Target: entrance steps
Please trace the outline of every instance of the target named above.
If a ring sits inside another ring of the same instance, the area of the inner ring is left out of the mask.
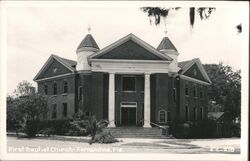
[[[107,129],[109,130],[114,137],[119,138],[147,138],[155,139],[170,138],[162,134],[161,129],[160,129],[156,127],[149,128],[137,127],[108,127]]]

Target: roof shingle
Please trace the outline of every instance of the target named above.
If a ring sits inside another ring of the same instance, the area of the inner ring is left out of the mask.
[[[79,49],[83,47],[90,47],[94,48],[99,49],[99,48],[96,42],[92,36],[91,34],[87,34],[80,44],[77,49]]]

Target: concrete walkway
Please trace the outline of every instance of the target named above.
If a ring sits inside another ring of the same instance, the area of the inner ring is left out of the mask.
[[[7,143],[7,151],[11,153],[25,152],[29,152],[33,150],[33,152],[44,153],[44,152],[81,153],[103,152],[106,153],[110,152],[117,153],[163,153],[186,154],[214,153],[240,154],[240,138],[218,139],[149,139],[127,138],[123,138],[119,139],[118,138],[119,142],[111,144],[99,144],[95,143],[91,145],[88,142],[91,137],[81,137],[61,136],[41,137],[37,137],[32,139],[26,138],[19,138],[12,136],[8,136]]]

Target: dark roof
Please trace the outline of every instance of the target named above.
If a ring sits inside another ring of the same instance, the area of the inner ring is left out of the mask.
[[[164,37],[161,42],[157,48],[157,50],[167,49],[171,49],[175,51],[177,51],[176,47],[175,47],[168,37]]]
[[[83,47],[90,47],[94,48],[99,49],[99,48],[96,42],[92,36],[91,34],[87,34],[80,44],[77,49],[79,49]]]
[[[76,61],[64,58],[58,56],[53,54],[52,56],[58,59],[66,66],[74,70],[75,70],[75,65],[76,67],[77,63]]]

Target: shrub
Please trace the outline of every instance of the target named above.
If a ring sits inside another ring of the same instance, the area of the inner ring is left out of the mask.
[[[92,138],[89,142],[90,144],[95,143],[99,143],[104,144],[102,143],[106,144],[118,142],[118,140],[114,138],[114,136],[109,132],[111,131],[102,131],[102,132],[96,135],[95,136],[93,140]]]
[[[29,137],[36,137],[34,136],[38,133],[39,127],[39,120],[28,120],[27,122],[26,120],[26,125],[24,129],[24,131],[27,135]]]

